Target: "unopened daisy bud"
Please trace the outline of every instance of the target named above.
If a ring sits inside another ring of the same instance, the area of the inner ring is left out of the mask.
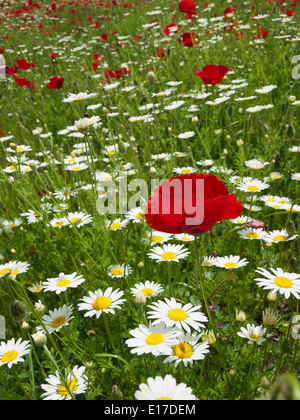
[[[192,123],[198,123],[199,120],[197,116],[194,116],[192,119]]]
[[[155,168],[153,167],[151,167],[149,173],[151,174],[155,174],[157,172]]]
[[[277,298],[277,293],[275,292],[269,292],[269,294],[267,296],[267,300],[270,302],[275,302]]]
[[[3,261],[5,259],[3,255],[0,255],[0,261]]]
[[[129,140],[131,141],[129,142],[135,142],[136,140],[134,136],[131,136]]]
[[[17,251],[13,248],[12,250],[11,248],[11,253],[15,254],[16,252]]]
[[[39,301],[40,302],[35,303],[34,307],[36,312],[40,315],[43,315],[46,311],[46,307]]]
[[[237,311],[236,309],[236,320],[237,322],[241,322],[242,323],[246,321],[246,314],[242,311]]]
[[[105,135],[106,134],[110,131],[108,129],[104,127],[103,129],[102,127],[102,131]]]
[[[268,327],[273,327],[277,324],[280,317],[278,313],[271,311],[271,310],[269,307],[267,310],[263,312],[263,324]]]
[[[156,77],[153,71],[150,71],[147,76],[147,77],[149,84],[153,85],[155,83]]]
[[[205,342],[209,342],[207,343],[211,346],[215,344],[217,340],[215,335],[213,331],[206,330],[206,331],[202,337],[202,341]]]
[[[239,147],[243,147],[244,144],[243,139],[242,141],[241,139],[237,141],[237,146]]]
[[[26,331],[30,329],[30,325],[26,322],[24,321],[21,326],[21,329],[24,331]]]
[[[34,334],[32,334],[32,338],[36,346],[41,347],[45,346],[47,343],[47,337],[43,332],[39,331]]]
[[[104,113],[109,113],[109,110],[105,107],[102,108],[102,109]]]
[[[269,248],[271,248],[273,246],[271,242],[266,242],[265,246]]]
[[[93,361],[90,361],[85,364],[85,365],[87,369],[93,369],[94,367],[95,366]]]
[[[229,373],[231,376],[235,376],[236,375],[236,371],[232,369],[229,371]]]
[[[171,132],[172,132],[172,128],[170,127],[168,127],[168,131]]]
[[[118,400],[123,400],[124,398],[124,396],[122,392],[118,386],[119,385],[113,385],[111,392],[110,399],[113,400],[117,401]]]
[[[227,149],[224,149],[223,152],[224,155],[227,155],[228,153]]]
[[[18,146],[14,143],[10,143],[9,145],[11,148],[15,148]]]
[[[101,371],[102,374],[105,374],[106,372],[106,368],[102,368]]]
[[[143,269],[144,267],[144,263],[142,262],[140,262],[137,267],[140,269]]]
[[[144,306],[146,303],[146,298],[143,292],[142,291],[137,293],[135,299],[135,303],[139,306]]]
[[[288,100],[290,103],[294,103],[296,101],[296,97],[294,96],[290,96],[288,99]]]

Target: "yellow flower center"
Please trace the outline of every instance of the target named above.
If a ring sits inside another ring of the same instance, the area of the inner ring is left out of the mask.
[[[250,339],[255,340],[259,340],[260,338],[260,336],[256,334],[251,334],[250,337]]]
[[[120,268],[114,268],[111,272],[112,275],[116,276],[123,275],[124,273],[124,271]]]
[[[57,288],[58,287],[62,288],[70,285],[71,283],[69,280],[65,279],[64,280],[60,280],[57,284]]]
[[[19,152],[23,151],[23,148],[21,147],[17,147],[16,151],[17,149],[17,152]]]
[[[73,171],[78,171],[82,168],[79,167],[73,167]]]
[[[167,260],[173,260],[177,258],[177,255],[175,253],[171,252],[168,252],[164,253],[161,257],[162,259]]]
[[[191,172],[189,169],[184,169],[180,172],[183,174],[187,174]]]
[[[115,223],[111,225],[111,230],[116,230],[121,228],[123,226],[119,223]]]
[[[204,262],[203,265],[206,266],[212,266],[212,262],[206,261],[208,262]]]
[[[60,227],[63,226],[64,223],[62,222],[56,222],[55,225],[56,227]]]
[[[237,264],[233,262],[228,262],[224,264],[225,267],[230,268],[236,268],[237,266]]]
[[[76,392],[78,385],[78,383],[74,380],[69,379],[68,381],[67,379],[67,384],[71,393],[72,393]],[[57,390],[57,393],[62,396],[68,396],[69,394],[68,390],[62,385],[60,385]]]
[[[153,333],[147,337],[146,342],[149,345],[155,345],[153,346],[160,344],[164,341],[164,336],[162,334],[158,333]]]
[[[18,357],[18,353],[15,351],[11,351],[7,352],[2,356],[1,361],[3,363],[10,363],[14,361]]]
[[[186,241],[187,242],[191,240],[190,238],[185,237],[181,237],[182,242],[183,241]]]
[[[9,225],[12,229],[13,228],[17,225],[14,223],[13,223]]]
[[[51,326],[53,329],[57,329],[58,328],[64,324],[66,320],[65,316],[61,316],[57,318],[52,322]]]
[[[156,400],[173,400],[171,398],[163,397],[158,399]]]
[[[17,276],[15,275],[19,274],[19,270],[15,269],[17,270],[12,271],[10,275],[11,276]]]
[[[116,153],[113,151],[109,151],[108,154],[112,156],[113,155]]]
[[[71,222],[72,224],[77,222],[80,221],[78,224],[82,223],[82,220],[79,218],[73,218],[70,220],[70,224]]]
[[[260,189],[256,186],[248,186],[247,189],[249,191],[255,192],[259,190]]]
[[[163,237],[161,236],[153,236],[152,238],[152,242],[155,243],[163,241]]]
[[[188,344],[184,343],[180,343],[174,347],[174,354],[179,358],[185,359],[191,357],[193,354],[193,347]]]
[[[104,310],[110,307],[112,303],[112,301],[108,298],[104,296],[100,297],[99,297],[94,301],[93,306],[93,308],[97,311]]]
[[[281,241],[287,241],[288,237],[287,237],[283,235],[277,235],[277,236],[273,238],[274,242]]]
[[[255,232],[249,232],[247,235],[248,238],[253,239],[258,239],[259,237],[259,235]]]
[[[288,289],[292,287],[293,285],[292,281],[286,277],[276,277],[274,281],[277,286],[281,288],[285,288]]]
[[[178,321],[180,322],[185,320],[187,317],[188,316],[186,312],[181,309],[177,308],[179,309],[175,309],[171,310],[168,314],[168,317],[172,320],[177,322]]]
[[[149,296],[153,295],[154,291],[153,290],[149,288],[146,288],[142,290],[142,291],[146,297]]]
[[[137,219],[142,220],[143,220],[142,213],[141,212],[137,214],[136,217]]]
[[[16,171],[17,170],[15,166],[11,166],[10,169],[12,171]]]
[[[5,268],[1,270],[0,273],[1,276],[5,276],[7,274],[12,272],[13,270],[10,268]]]

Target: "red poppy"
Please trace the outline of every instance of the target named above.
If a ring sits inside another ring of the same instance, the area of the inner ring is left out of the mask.
[[[162,29],[162,33],[165,35],[169,36],[172,33],[177,33],[181,28],[181,26],[177,26],[177,25],[173,23],[169,25],[168,25],[164,28]]]
[[[182,35],[179,40],[180,43],[187,47],[192,47],[195,45],[199,44],[199,39],[197,35],[198,34],[192,33],[187,32]]]
[[[50,83],[46,85],[47,89],[51,90],[55,89],[59,89],[63,87],[64,82],[64,78],[56,77],[54,77],[50,79]]]
[[[197,69],[194,73],[199,76],[206,85],[215,85],[221,82],[225,76],[229,71],[229,68],[225,66],[208,65],[203,68],[203,70]]]
[[[179,8],[182,13],[186,13],[190,15],[192,15],[196,14],[195,10],[196,6],[195,1],[187,0],[182,0],[179,5]]]
[[[31,82],[25,78],[15,78],[15,81],[17,84],[26,88],[34,88],[34,86],[33,82]]]
[[[17,66],[18,68],[23,70],[27,70],[31,67],[34,68],[35,66],[35,64],[33,63],[29,63],[24,59],[20,59],[22,60],[16,60],[17,62]]]
[[[145,215],[147,224],[153,229],[170,234],[176,234],[185,233],[193,235],[200,235],[209,231],[217,223],[228,218],[233,219],[241,215],[243,208],[242,203],[237,201],[235,195],[228,195],[228,190],[223,181],[214,175],[206,174],[188,174],[172,178],[162,184],[157,188],[149,199]],[[204,188],[199,188],[200,183]],[[199,219],[200,213],[203,217]]]
[[[156,53],[157,57],[161,58],[165,56],[166,51],[165,49],[161,47],[162,48],[158,48],[156,51]]]

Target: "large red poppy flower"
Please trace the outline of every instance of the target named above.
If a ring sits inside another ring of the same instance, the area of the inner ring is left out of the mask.
[[[197,69],[194,73],[199,76],[206,85],[215,85],[221,82],[225,76],[229,71],[229,68],[225,66],[208,65],[203,68],[203,70]]]
[[[229,195],[228,190],[223,181],[214,175],[206,174],[188,174],[172,178],[160,185],[153,193],[148,202],[145,214],[147,224],[155,230],[171,234],[178,234],[185,233],[197,236],[209,231],[216,223],[228,218],[233,219],[241,215],[243,208],[242,203],[237,201],[235,195]],[[197,214],[203,216],[198,219]],[[197,218],[199,222],[197,225]]]
[[[186,13],[190,15],[192,15],[196,13],[195,10],[196,6],[195,1],[187,0],[182,0],[179,5],[179,8],[182,13]]]
[[[35,64],[33,63],[29,63],[24,59],[20,59],[22,60],[16,60],[17,62],[17,67],[22,70],[27,70],[31,67],[34,68],[35,66]]]
[[[29,89],[31,88],[32,89],[35,87],[33,82],[30,82],[28,79],[24,78],[15,78],[15,82],[19,85]]]
[[[63,87],[64,82],[64,78],[56,77],[54,77],[50,79],[50,83],[46,85],[47,89],[51,90],[55,89],[59,89]]]

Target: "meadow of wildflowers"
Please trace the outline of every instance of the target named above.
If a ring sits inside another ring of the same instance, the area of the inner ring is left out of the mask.
[[[300,399],[300,340],[299,199],[300,32],[298,0],[253,0],[206,3],[202,0],[52,0],[9,0],[0,3],[0,400],[296,400]]]

